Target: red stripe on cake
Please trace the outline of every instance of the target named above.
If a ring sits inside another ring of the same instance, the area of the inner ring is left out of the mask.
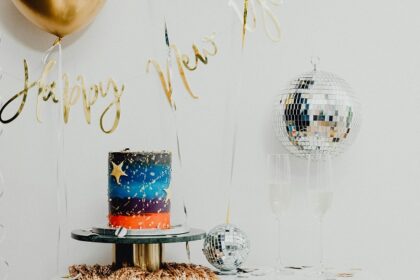
[[[129,229],[170,229],[170,213],[145,213],[145,214],[129,216],[109,215],[109,225],[112,227],[123,227]]]

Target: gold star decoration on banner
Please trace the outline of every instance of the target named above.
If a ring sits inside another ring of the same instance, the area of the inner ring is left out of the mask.
[[[123,176],[127,176],[127,175],[122,169],[124,161],[118,165],[113,162],[111,162],[113,166],[113,169],[111,173],[111,176],[114,176],[118,185],[120,185],[120,177]]]
[[[172,197],[172,190],[170,185],[167,189],[164,189],[164,191],[165,191],[167,195],[165,201],[165,203],[169,203],[167,202],[170,201]]]

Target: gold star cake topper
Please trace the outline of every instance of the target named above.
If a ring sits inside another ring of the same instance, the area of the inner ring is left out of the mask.
[[[120,177],[123,176],[127,176],[127,175],[122,169],[122,168],[124,161],[118,165],[113,162],[111,162],[113,166],[113,169],[111,173],[111,176],[114,176],[118,185],[120,185]]]

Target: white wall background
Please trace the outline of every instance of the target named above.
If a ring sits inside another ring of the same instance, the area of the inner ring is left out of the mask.
[[[420,101],[418,82],[420,59],[418,33],[420,29],[419,3],[415,1],[310,0],[289,0],[277,11],[283,30],[282,42],[274,45],[264,34],[261,23],[256,33],[248,33],[243,62],[240,62],[240,25],[225,0],[121,1],[112,0],[87,30],[64,40],[64,70],[74,78],[81,73],[90,81],[97,81],[112,77],[126,84],[126,91],[122,99],[122,118],[118,129],[112,136],[101,133],[98,126],[99,115],[109,101],[101,101],[94,107],[91,126],[85,125],[81,103],[72,110],[70,123],[65,130],[66,179],[69,191],[69,228],[88,227],[106,222],[107,152],[123,148],[146,149],[173,146],[173,127],[166,103],[154,73],[146,75],[144,71],[147,59],[154,56],[162,61],[166,55],[163,36],[163,17],[167,19],[171,40],[186,51],[204,36],[216,31],[221,55],[210,58],[209,65],[190,75],[192,86],[200,97],[199,101],[189,100],[178,79],[175,86],[178,98],[180,130],[183,148],[185,181],[183,188],[190,210],[190,224],[196,227],[208,229],[224,221],[226,198],[226,172],[224,166],[229,143],[227,107],[235,103],[240,109],[232,221],[247,232],[252,242],[252,251],[248,262],[250,266],[274,264],[275,228],[268,201],[268,189],[264,182],[265,155],[270,152],[284,152],[271,130],[272,101],[278,90],[297,74],[311,69],[310,58],[314,53],[321,57],[320,68],[340,75],[352,85],[364,104],[364,121],[358,139],[349,151],[334,161],[336,189],[333,206],[326,219],[325,242],[327,263],[332,266],[359,267],[369,270],[383,279],[416,279],[420,263],[420,176],[418,112]],[[0,254],[9,260],[11,268],[10,279],[45,279],[55,273],[57,215],[53,109],[47,106],[43,108],[44,124],[37,124],[35,120],[35,96],[33,92],[21,117],[6,127],[0,139],[0,166],[6,181],[6,194],[0,202],[0,222],[7,226],[7,234],[4,242],[0,244]],[[22,58],[27,58],[31,68],[31,77],[36,78],[42,54],[55,39],[33,26],[20,15],[9,1],[0,1],[0,66],[8,73],[0,83],[0,96],[6,100],[22,88],[23,82],[10,76],[23,77]],[[296,181],[296,199],[285,222],[283,255],[288,264],[309,264],[316,262],[316,237],[315,224],[303,206],[303,189],[304,163],[296,159],[293,164]],[[83,244],[67,239],[66,263],[110,263],[111,246],[98,244]],[[172,246],[167,251],[168,258],[183,262],[186,258],[183,246]],[[241,98],[229,103],[241,70],[244,75]],[[198,263],[206,263],[201,253],[201,241],[193,244],[193,260]]]

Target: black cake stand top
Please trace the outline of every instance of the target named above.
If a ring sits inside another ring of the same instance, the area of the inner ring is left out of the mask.
[[[205,231],[198,229],[193,228],[187,233],[176,235],[149,236],[133,236],[119,237],[111,235],[100,235],[95,233],[90,230],[75,230],[71,232],[71,237],[76,240],[88,242],[104,243],[123,244],[149,244],[172,243],[176,243],[194,241],[200,240],[204,239],[206,235]]]

